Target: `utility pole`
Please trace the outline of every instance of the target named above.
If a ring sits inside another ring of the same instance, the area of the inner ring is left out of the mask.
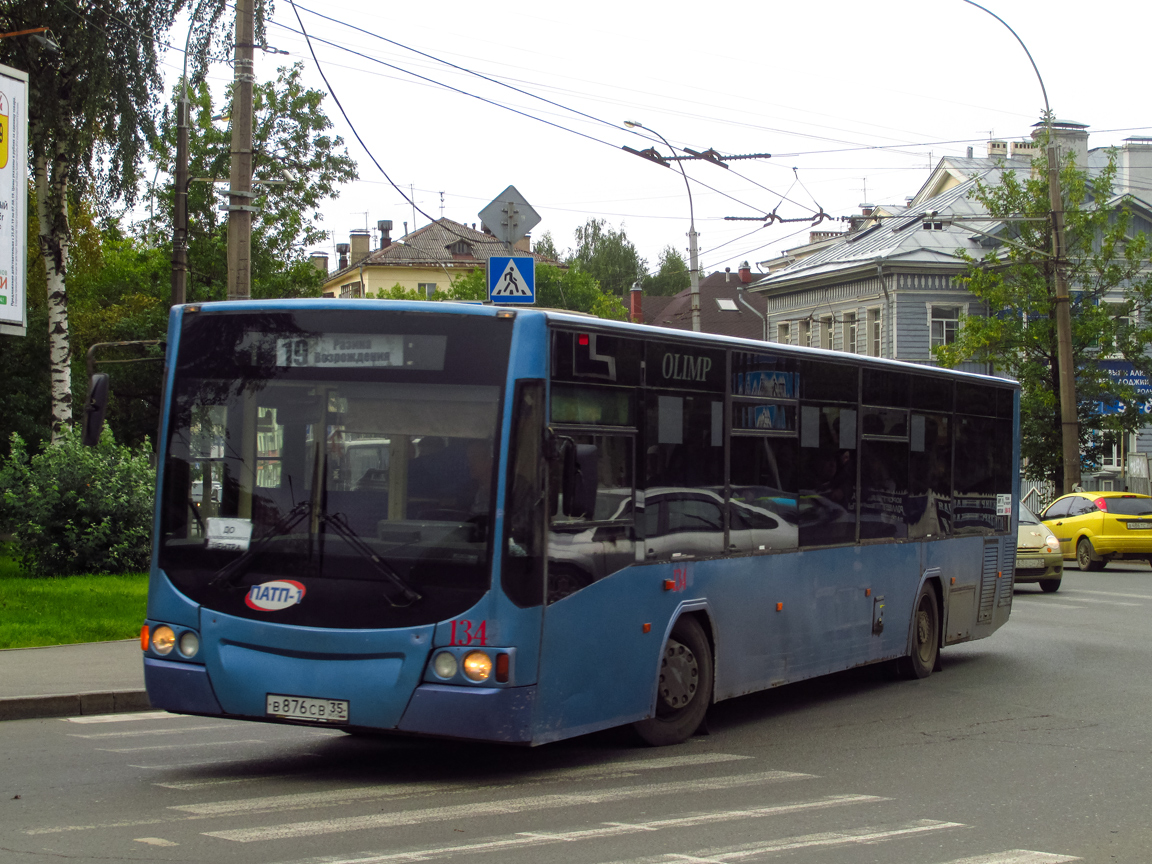
[[[254,0],[236,0],[233,103],[231,112],[232,130],[228,218],[228,281],[227,288],[229,300],[249,299],[251,292],[251,219],[254,211],[252,185],[252,125],[254,70]]]
[[[174,181],[173,241],[171,287],[171,306],[186,303],[188,262],[187,227],[187,196],[189,184],[189,139],[188,96],[185,69],[185,77],[177,110],[177,140],[176,167]]]
[[[1048,183],[1053,235],[1053,283],[1057,339],[1057,368],[1061,406],[1062,451],[1064,474],[1063,493],[1068,493],[1081,482],[1081,468],[1075,370],[1073,366],[1069,288],[1062,269],[1065,248],[1064,237],[1064,215],[1059,176],[1059,156],[1052,125],[1052,114],[1043,80],[1027,46],[1011,26],[996,14],[973,0],[962,0],[998,20],[1016,39],[1026,53],[1040,84],[1045,106],[1044,121],[1047,134],[1047,153]]]

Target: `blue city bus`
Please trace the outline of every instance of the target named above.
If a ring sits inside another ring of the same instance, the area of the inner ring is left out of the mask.
[[[906,677],[927,677],[945,646],[988,636],[1008,620],[1012,601],[1018,491],[1019,387],[1010,381],[861,356],[606,321],[570,313],[445,303],[308,300],[214,303],[174,307],[169,326],[149,599],[142,641],[147,692],[154,707],[185,714],[536,745],[629,723],[652,745],[679,743],[697,731],[711,702],[868,664],[887,663]]]

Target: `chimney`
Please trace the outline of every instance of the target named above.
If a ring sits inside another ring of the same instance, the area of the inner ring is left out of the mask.
[[[380,236],[380,249],[388,248],[391,244],[390,232],[393,228],[393,224],[391,220],[379,220],[377,225]]]
[[[513,245],[513,250],[531,254],[531,240],[530,235],[526,235],[515,242]]]
[[[1073,153],[1075,167],[1083,169],[1087,164],[1088,138],[1087,125],[1071,121],[1052,120],[1052,132],[1057,148],[1060,159],[1060,164],[1063,164],[1064,158],[1069,152]],[[1046,125],[1043,121],[1034,125],[1033,139],[1039,143],[1045,133]]]
[[[862,216],[869,217],[875,209],[873,204],[868,203],[860,204]]]
[[[327,275],[328,271],[328,253],[317,251],[310,254],[310,261],[322,275]]]
[[[725,267],[725,284],[728,284],[730,281],[731,267]]]
[[[996,157],[1007,157],[1008,153],[1008,146],[1006,141],[1000,140],[989,140],[987,147],[987,155],[989,158]]]
[[[349,255],[350,245],[346,243],[338,243],[336,249],[339,257],[338,260],[338,270],[345,270],[349,265]]]
[[[367,257],[370,252],[370,234],[368,229],[353,229],[350,233],[351,263],[358,263]]]
[[[968,146],[967,149],[967,158],[973,158],[974,152],[974,150],[972,146]]]
[[[1135,136],[1125,139],[1121,150],[1118,155],[1117,192],[1129,192],[1148,188],[1152,183],[1152,138]]]
[[[641,284],[637,281],[630,290],[630,320],[634,323],[643,323],[642,302],[642,289]]]
[[[749,284],[752,280],[752,276],[749,261],[744,261],[739,266],[738,272],[741,284]]]

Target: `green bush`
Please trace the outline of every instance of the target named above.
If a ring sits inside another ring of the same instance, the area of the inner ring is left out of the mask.
[[[84,448],[78,432],[70,430],[58,444],[46,447],[42,453],[30,457],[23,439],[13,434],[10,457],[0,462],[0,529],[12,532],[24,573],[34,576],[60,576],[87,573],[121,573],[145,571],[149,565],[155,478],[147,446],[135,449],[115,444],[111,431],[106,427],[97,447]]]

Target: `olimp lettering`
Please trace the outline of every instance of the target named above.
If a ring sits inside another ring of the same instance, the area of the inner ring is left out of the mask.
[[[662,365],[663,377],[667,379],[696,381],[700,382],[705,381],[708,373],[713,365],[710,357],[696,357],[689,355],[666,353],[663,358]]]

